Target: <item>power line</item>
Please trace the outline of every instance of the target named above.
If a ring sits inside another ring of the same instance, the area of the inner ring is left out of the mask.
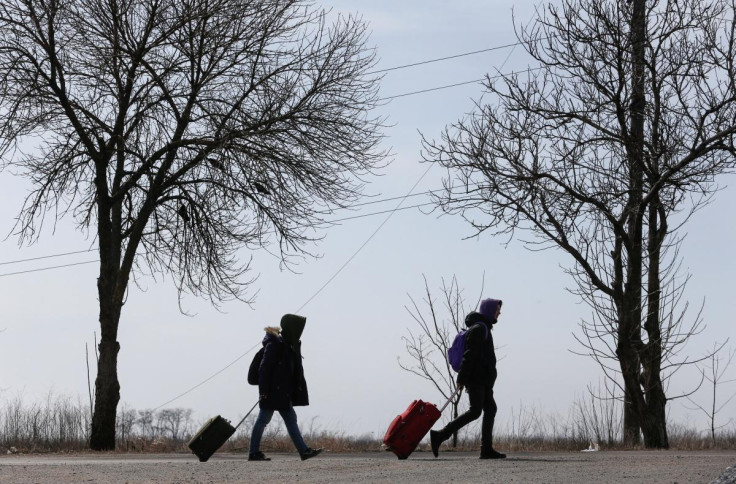
[[[430,92],[481,82],[485,80],[494,80],[503,77],[510,76],[526,72],[528,73],[540,70],[544,67],[529,68],[519,71],[513,71],[509,73],[498,74],[493,76],[488,76],[483,78],[446,85],[437,87],[414,91],[390,96],[379,99],[379,101],[385,101],[408,96]]]
[[[423,206],[434,205],[434,202],[425,202],[427,203],[418,204],[410,206],[390,209],[382,211],[377,212],[373,212],[366,214],[360,214],[330,221],[329,223],[335,223],[360,218],[377,215],[398,211],[406,210],[423,207]],[[405,199],[406,197],[402,198]]]
[[[92,261],[87,261],[54,266],[20,271],[9,273],[0,274],[0,277],[10,276],[35,272],[45,271],[49,270],[69,267],[82,265],[94,263],[99,262],[99,260],[90,260]]]
[[[513,47],[502,64],[497,70],[499,71],[503,69],[513,53],[516,47],[523,44],[523,42],[514,43],[483,50],[450,56],[443,58],[433,59],[403,66],[399,66],[387,70],[397,69],[417,65],[460,57],[490,50],[494,50],[509,47]],[[415,91],[387,97],[379,100],[389,100],[402,97],[429,92],[481,82],[486,79],[490,80],[498,78],[516,74],[512,72],[511,74],[499,74],[495,76],[488,76],[482,79],[457,83],[449,85],[433,88]],[[527,73],[541,69],[541,66],[536,68],[530,68],[525,70]],[[524,28],[528,28],[534,17],[531,17]],[[550,37],[545,37],[537,40],[544,40]]]
[[[356,215],[328,221],[326,223],[330,224],[365,217],[384,214],[388,212],[398,211],[421,207],[433,204],[433,201],[406,207],[398,207],[391,210],[387,210]],[[0,277],[10,276],[55,269],[75,266],[99,262],[99,258],[95,260],[87,261],[47,267],[26,270],[0,274]],[[66,255],[92,251],[92,249],[88,250],[72,252],[67,253],[50,255],[41,257],[15,261],[10,261],[3,264],[10,264],[25,261],[35,260],[47,258],[58,257]],[[400,197],[404,199],[408,197]],[[386,200],[393,200],[394,198]],[[428,193],[427,191],[422,194]]]
[[[38,260],[57,257],[76,254],[91,252],[97,249],[88,249],[86,250],[82,250],[63,253],[49,255],[30,258],[16,260],[3,262],[0,262],[0,265],[7,265]]]
[[[232,366],[244,357],[254,349],[261,344],[260,342],[250,348],[230,363],[218,371],[196,385],[190,388],[177,396],[153,409],[155,411],[172,402],[184,396],[206,383]]]
[[[402,199],[410,198],[437,193],[446,190],[443,188],[439,189],[434,189],[402,196],[394,196],[355,204],[343,208],[353,208],[371,205]],[[46,259],[91,252],[96,251],[96,248],[90,249],[52,254],[30,258],[13,260],[0,262],[0,266]],[[379,211],[336,219],[327,222],[328,224],[340,222],[348,220],[386,213],[388,211]],[[408,207],[403,207],[398,210],[405,210],[428,205],[428,203],[424,203]],[[2,276],[11,274],[0,274]]]
[[[478,83],[485,79],[474,79],[476,80],[467,81],[431,88],[420,90],[394,95],[379,99],[381,101],[389,100],[423,93],[441,90],[449,88]]]
[[[391,67],[370,72],[368,74],[374,74],[392,71],[422,65],[439,62],[472,55],[513,47],[523,44],[523,41],[509,44],[468,52],[437,58],[420,61],[408,64]]]
[[[413,191],[416,187],[427,174],[434,164],[430,164],[428,167],[415,183],[406,195],[388,215],[384,220],[374,231],[368,238],[350,257],[313,295],[297,309],[296,313],[298,313],[329,285],[362,250],[373,238],[377,234],[393,215],[397,211],[399,210],[404,201]]]

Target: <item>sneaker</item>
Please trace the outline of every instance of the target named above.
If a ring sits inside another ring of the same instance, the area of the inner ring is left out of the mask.
[[[443,441],[442,437],[439,431],[430,430],[430,439],[431,449],[433,454],[435,458],[438,457],[439,448]]]
[[[248,461],[270,461],[271,459],[267,457],[266,457],[264,453],[260,451],[257,452],[252,454],[249,454]]]
[[[301,453],[300,456],[302,461],[309,459],[318,455],[322,452],[322,448],[317,449],[307,448],[306,452]]]
[[[502,459],[506,458],[506,454],[501,453],[491,449],[490,453],[483,453],[480,455],[480,459]]]

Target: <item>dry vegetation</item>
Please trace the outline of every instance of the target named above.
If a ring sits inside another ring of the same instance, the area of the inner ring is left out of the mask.
[[[497,422],[496,447],[509,452],[532,451],[577,451],[587,448],[591,442],[598,443],[601,450],[621,450],[625,448],[621,442],[620,420],[616,418],[616,407],[603,401],[579,400],[566,416],[544,415],[536,408],[513,409],[507,422]],[[25,403],[21,397],[4,401],[0,411],[0,450],[4,453],[74,452],[88,450],[91,417],[89,406],[69,398],[50,394],[43,403]],[[117,450],[123,452],[176,452],[189,453],[186,443],[202,422],[194,422],[190,409],[135,410],[122,406],[118,413],[117,426]],[[306,440],[311,446],[329,449],[334,452],[377,452],[382,450],[381,442],[371,435],[354,436],[341,431],[321,428],[315,419],[302,424],[302,430]],[[714,443],[708,431],[672,422],[668,425],[671,448],[681,450],[736,449],[736,426],[732,425],[720,430]],[[280,419],[275,417],[265,432],[262,447],[265,452],[292,452],[294,448]],[[247,452],[254,416],[250,416],[225,445],[222,451]],[[477,450],[480,445],[478,427],[471,425],[459,438],[457,451]]]

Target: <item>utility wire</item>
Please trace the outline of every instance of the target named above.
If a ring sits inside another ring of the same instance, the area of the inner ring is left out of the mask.
[[[0,274],[0,277],[10,276],[29,273],[49,270],[69,267],[82,265],[94,263],[99,262],[99,260],[90,260],[92,261],[87,261],[54,266],[34,269],[20,271],[8,273]]]
[[[388,212],[407,210],[433,204],[433,202],[428,202],[405,207],[398,207],[394,209],[355,215],[328,221],[325,223],[330,224],[371,216],[384,214]],[[88,264],[98,262],[99,258],[95,260],[87,261],[54,266],[13,272],[9,273],[0,274],[0,277],[10,276],[42,271]],[[77,252],[51,255],[27,260],[33,260],[45,258],[57,257],[75,253],[87,252],[89,251],[81,251]],[[8,264],[15,263],[20,261],[12,261],[5,263]],[[399,197],[403,199],[402,201],[408,197]]]
[[[514,43],[478,50],[437,58],[396,66],[369,72],[368,75],[382,73],[422,65],[439,62],[452,59],[483,53],[517,46],[522,44],[522,42],[518,42]]]
[[[363,202],[345,207],[350,209],[365,206],[426,195],[430,195],[445,191],[444,187],[437,189],[433,189],[401,196],[396,196]],[[52,254],[30,258],[0,262],[0,266],[46,259],[96,251],[97,248]],[[386,213],[388,210],[383,211],[374,212],[352,216],[331,220],[327,222],[329,224]],[[400,208],[394,210],[405,210],[425,206],[432,203],[424,203]],[[19,274],[27,271],[20,271],[13,274]],[[11,274],[0,274],[0,277],[7,275]],[[87,264],[96,261],[88,261]],[[65,265],[56,267],[67,267]],[[472,184],[476,186],[480,184]],[[37,270],[45,270],[49,268]]]
[[[0,266],[3,265],[8,265],[17,263],[26,262],[44,259],[57,257],[76,254],[91,252],[97,249],[92,249],[82,250],[63,253],[49,255],[30,258],[16,260],[3,262],[0,262]]]
[[[400,209],[404,201],[413,191],[434,165],[430,164],[428,167],[415,183],[406,195],[388,215],[384,220],[374,231],[368,238],[334,274],[305,302],[297,309],[296,313],[300,312],[304,307],[326,288],[363,249],[383,227],[393,215],[394,213]]]
[[[360,218],[377,215],[416,208],[418,208],[430,205],[434,205],[434,202],[427,202],[425,203],[418,204],[405,207],[398,207],[382,211],[365,214],[360,214],[330,221],[331,224],[344,221]],[[403,201],[406,197],[401,200]]]
[[[394,95],[379,99],[379,101],[384,101],[419,94],[446,89],[465,85],[479,83],[485,79],[477,79],[437,87],[414,91],[400,94]]]
[[[52,254],[30,258],[20,259],[0,262],[0,266],[20,263],[52,258],[61,257],[83,253],[93,252],[97,250],[97,248],[92,248],[90,249]],[[351,205],[343,208],[353,208],[377,204],[404,198],[420,196],[437,192],[444,189],[436,189],[405,196],[399,196],[369,201]],[[378,212],[376,213],[363,214],[355,217],[349,217],[330,221],[327,223],[333,223],[348,220],[352,218],[358,218],[367,216],[380,214],[386,212]],[[11,274],[0,274],[0,278],[4,275],[13,275]],[[413,207],[406,207],[403,209],[411,208]],[[57,266],[61,268],[66,266]],[[13,274],[22,273],[22,272],[13,273]]]
[[[522,70],[499,74],[492,76],[487,76],[483,78],[446,85],[437,87],[414,91],[389,96],[379,99],[379,101],[385,101],[408,96],[430,92],[471,84],[478,83],[487,80],[491,80],[527,72],[527,73],[537,71],[544,67],[536,67],[534,68],[529,68]]]
[[[206,383],[232,366],[236,363],[243,358],[261,344],[261,342],[259,342],[253,346],[246,351],[226,366],[221,369],[196,385],[190,388],[177,396],[153,409],[154,412],[159,409],[168,404],[184,396]]]

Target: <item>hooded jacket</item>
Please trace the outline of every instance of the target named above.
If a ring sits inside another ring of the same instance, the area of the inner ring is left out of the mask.
[[[304,374],[299,340],[294,344],[288,344],[282,335],[278,335],[278,328],[268,328],[263,340],[264,352],[259,369],[259,393],[261,397],[259,404],[260,408],[271,410],[284,410],[292,406],[305,406],[309,404],[307,385]]]
[[[463,357],[457,379],[458,384],[465,386],[486,385],[494,385],[497,376],[495,352],[491,328],[494,322],[479,312],[470,312],[465,320],[465,324],[470,328],[467,332]]]

